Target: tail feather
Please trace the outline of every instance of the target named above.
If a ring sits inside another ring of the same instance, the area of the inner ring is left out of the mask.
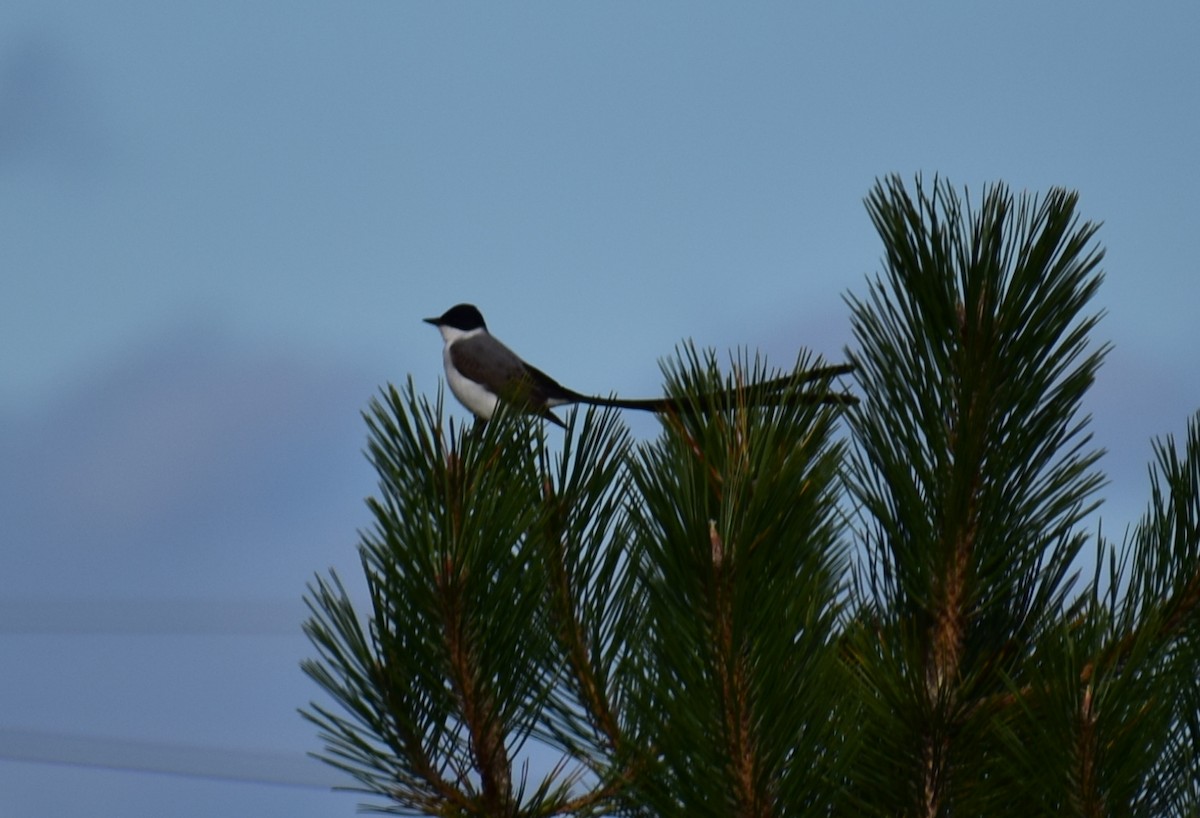
[[[782,391],[788,386],[820,380],[828,380],[854,371],[854,364],[841,364],[812,369],[801,373],[775,378],[745,387],[759,392],[749,402],[761,406],[801,403],[849,406],[857,404],[859,400],[853,394],[823,391],[786,394]],[[628,399],[585,395],[569,390],[572,401],[589,405],[665,413],[683,414],[695,411],[725,411],[747,402],[744,390],[738,389],[705,394],[693,397],[673,398]]]

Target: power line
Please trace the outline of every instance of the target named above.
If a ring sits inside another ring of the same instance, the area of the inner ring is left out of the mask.
[[[0,728],[0,760],[57,765],[91,767],[113,770],[287,787],[329,790],[338,787],[351,787],[355,782],[314,758],[282,752],[208,748],[159,742],[65,734],[17,728]]]

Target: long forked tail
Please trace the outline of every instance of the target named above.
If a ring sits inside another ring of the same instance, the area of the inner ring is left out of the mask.
[[[820,367],[736,388],[689,397],[675,398],[626,399],[611,397],[588,396],[572,392],[572,396],[577,402],[592,405],[665,413],[685,414],[697,411],[724,411],[742,405],[764,406],[798,404],[822,404],[848,406],[858,404],[858,398],[846,392],[812,391],[787,392],[787,387],[815,381],[824,382],[854,371],[853,363]]]

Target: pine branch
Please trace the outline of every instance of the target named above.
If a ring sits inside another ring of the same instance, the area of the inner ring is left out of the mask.
[[[569,417],[562,450],[553,463],[543,458],[543,560],[547,567],[549,619],[563,669],[549,703],[548,720],[540,732],[546,741],[585,762],[596,779],[595,785],[562,806],[580,812],[602,808],[616,799],[634,774],[619,711],[621,694],[619,668],[624,652],[622,641],[637,638],[636,601],[622,554],[624,507],[629,501],[626,465],[630,447],[628,434],[613,411],[588,408],[580,424],[578,412]]]
[[[934,816],[993,808],[1000,795],[972,772],[990,754],[986,703],[1007,689],[1005,678],[1018,672],[1040,630],[1053,620],[1068,590],[1067,574],[1082,541],[1072,528],[1091,508],[1100,481],[1078,406],[1105,352],[1086,352],[1088,335],[1097,318],[1080,315],[1098,286],[1100,252],[1089,247],[1096,228],[1076,222],[1074,196],[1057,190],[1040,200],[1014,200],[1000,185],[987,190],[977,211],[945,184],[936,181],[928,194],[918,180],[915,198],[894,178],[874,190],[867,206],[885,244],[885,277],[872,283],[866,301],[851,298],[864,403],[851,417],[857,439],[850,484],[869,521],[873,568],[860,586],[875,589],[862,610],[876,621],[875,635],[851,651],[874,719],[868,728],[887,739],[867,752],[861,774],[881,812]],[[912,759],[907,765],[895,766],[894,757]]]
[[[369,455],[380,476],[380,495],[368,503],[377,521],[360,546],[372,608],[370,621],[361,625],[337,578],[312,585],[308,602],[314,615],[306,629],[322,655],[304,668],[354,718],[348,719],[316,705],[306,715],[321,727],[329,761],[356,776],[364,791],[389,800],[385,810],[422,814],[551,815],[568,799],[575,777],[561,768],[530,791],[514,760],[529,736],[552,679],[553,659],[543,627],[545,582],[533,532],[538,518],[540,430],[524,418],[500,416],[479,433],[442,428],[440,400],[434,408],[416,396],[411,384],[403,396],[393,388],[368,413]]]
[[[830,721],[839,673],[832,656],[832,629],[836,616],[841,554],[832,502],[840,450],[831,440],[832,409],[781,402],[765,407],[756,391],[765,380],[761,363],[737,362],[732,375],[722,379],[713,360],[686,348],[677,369],[667,369],[668,391],[682,400],[724,389],[738,404],[725,416],[683,412],[667,418],[662,436],[642,451],[630,468],[640,501],[630,509],[631,533],[648,628],[641,652],[642,681],[631,700],[632,734],[641,743],[643,764],[628,795],[662,815],[729,814],[749,816],[787,814],[806,804],[832,803],[836,761],[827,751],[835,742]]]

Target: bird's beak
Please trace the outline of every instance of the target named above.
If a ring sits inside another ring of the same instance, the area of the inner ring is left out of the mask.
[[[437,326],[439,322],[439,318],[425,318],[421,319],[426,323]]]

